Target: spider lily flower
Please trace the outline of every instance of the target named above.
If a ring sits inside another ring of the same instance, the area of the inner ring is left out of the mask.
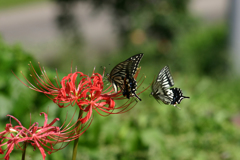
[[[43,160],[45,160],[46,155],[45,151],[49,154],[50,154],[59,150],[65,147],[68,143],[66,145],[56,149],[53,147],[57,144],[65,142],[69,142],[76,139],[83,134],[86,130],[86,125],[76,126],[76,121],[74,124],[70,125],[72,121],[72,118],[71,120],[65,127],[61,126],[62,127],[52,126],[56,123],[55,122],[59,121],[59,118],[55,118],[51,123],[47,123],[48,119],[48,115],[43,112],[39,114],[41,115],[44,114],[45,119],[44,124],[43,126],[39,126],[38,122],[33,123],[28,129],[24,127],[18,119],[11,115],[6,115],[10,117],[10,123],[6,124],[5,130],[1,132],[0,133],[0,154],[4,154],[4,152],[6,152],[4,158],[5,160],[9,160],[10,156],[10,154],[14,148],[15,147],[22,150],[25,148],[23,148],[24,143],[27,143],[31,144],[34,148],[34,151],[37,147],[38,148],[42,155]],[[11,122],[11,119],[14,119],[17,123],[18,124],[14,126]],[[3,146],[7,146],[6,149],[2,150]],[[91,122],[92,121],[89,121],[90,123],[85,123],[88,124],[87,128],[88,128]]]
[[[66,107],[70,105],[74,106],[75,104],[82,110],[87,114],[81,117],[80,122],[84,123],[88,121],[92,114],[92,110],[94,109],[101,115],[105,116],[111,114],[116,114],[123,113],[133,108],[136,104],[134,99],[128,101],[122,105],[118,107],[116,106],[115,101],[118,100],[127,99],[122,96],[122,92],[118,91],[116,94],[111,85],[105,89],[104,88],[103,76],[98,73],[94,73],[95,69],[93,71],[92,75],[90,76],[77,71],[73,73],[72,72],[66,76],[65,75],[60,82],[59,78],[56,78],[55,81],[56,86],[51,82],[47,75],[45,70],[39,65],[42,75],[38,75],[32,64],[30,62],[30,68],[31,76],[35,85],[28,81],[26,77],[23,75],[27,83],[27,84],[22,81],[17,77],[24,85],[33,90],[43,93],[49,97],[55,103],[61,108]],[[138,83],[139,84],[138,89],[143,82],[145,78],[141,77]],[[141,69],[137,69],[137,71],[134,77],[136,79]],[[138,95],[145,91],[148,87],[138,94]]]
[[[126,101],[122,106],[117,107],[115,103],[116,100],[122,100],[128,98],[123,97],[121,91],[115,92],[111,85],[105,89],[104,88],[103,76],[99,73],[95,73],[95,68],[91,76],[86,75],[81,72],[77,72],[70,74],[62,79],[61,84],[62,87],[58,95],[53,101],[59,105],[59,107],[64,107],[65,102],[70,102],[73,104],[77,104],[79,108],[85,112],[87,115],[79,120],[83,123],[87,122],[92,115],[93,108],[99,115],[106,116],[110,114],[117,114],[127,112],[137,104],[132,102],[136,102],[134,99]],[[145,78],[141,76],[139,88],[141,86]],[[134,78],[138,78],[137,77],[140,71],[139,68],[136,73]],[[77,77],[81,80],[77,83]],[[148,88],[146,88],[138,94],[140,94]],[[69,104],[65,105],[68,106]]]

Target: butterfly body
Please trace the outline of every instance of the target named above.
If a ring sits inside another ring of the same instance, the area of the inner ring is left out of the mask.
[[[174,84],[173,79],[167,66],[165,66],[159,73],[157,78],[155,82],[152,85],[152,90],[151,94],[156,100],[160,100],[165,104],[169,105],[173,105],[176,107],[177,104],[181,104],[180,103],[184,98],[188,98],[190,97],[183,96],[182,91],[180,88],[169,88],[172,87]]]
[[[125,95],[129,100],[129,98],[134,96],[140,100],[141,102],[141,100],[136,93],[137,87],[137,83],[135,79],[134,80],[134,76],[137,70],[138,65],[143,56],[143,54],[142,53],[135,55],[120,63],[115,66],[110,73],[108,77],[109,82],[111,82],[115,92],[117,92],[119,86],[122,91],[124,97]]]

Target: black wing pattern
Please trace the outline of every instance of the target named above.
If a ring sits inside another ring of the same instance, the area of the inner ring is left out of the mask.
[[[165,104],[170,104],[176,106],[174,107],[178,107],[175,105],[180,104],[180,102],[185,98],[189,98],[191,97],[183,96],[182,90],[179,88],[169,88],[172,87],[174,84],[173,79],[170,73],[168,66],[165,66],[159,73],[157,78],[155,82],[152,85],[152,91],[151,93],[156,100],[160,100]]]
[[[108,75],[108,80],[111,82],[113,87],[116,93],[118,90],[118,85],[122,91],[123,95],[124,97],[125,95],[128,99],[133,96],[134,96],[140,100],[141,102],[141,100],[136,93],[137,87],[137,83],[135,79],[134,80],[134,76],[136,72],[141,59],[142,59],[143,55],[143,53],[142,53],[135,55],[120,63],[115,66],[111,71],[109,77]]]

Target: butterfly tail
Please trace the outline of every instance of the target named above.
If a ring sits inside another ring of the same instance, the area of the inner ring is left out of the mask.
[[[179,88],[172,88],[169,90],[172,90],[173,94],[173,101],[170,103],[175,106],[176,104],[180,104],[183,99],[185,98],[189,98],[191,97],[183,96],[182,90]]]
[[[141,98],[135,93],[133,93],[136,98],[140,101],[141,101]]]

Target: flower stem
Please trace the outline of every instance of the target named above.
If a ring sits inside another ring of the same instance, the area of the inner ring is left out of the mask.
[[[72,160],[76,160],[77,153],[78,143],[79,138],[78,138],[74,140],[74,143],[72,156]],[[82,127],[80,125],[81,121],[78,121],[76,125],[77,126],[78,126],[77,130],[77,134],[78,134],[80,130],[78,129]],[[78,119],[82,116],[83,111],[80,109]]]
[[[24,142],[23,146],[22,159],[23,160],[25,160],[25,155],[27,146],[27,142]]]

